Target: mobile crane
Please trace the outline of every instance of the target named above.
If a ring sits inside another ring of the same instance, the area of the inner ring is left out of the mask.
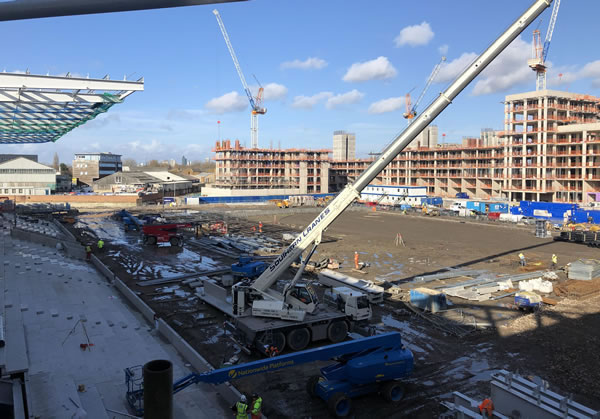
[[[251,282],[243,281],[233,286],[230,300],[223,291],[201,297],[207,302],[234,318],[233,331],[243,343],[259,349],[269,339],[281,352],[287,341],[293,350],[301,350],[310,342],[327,338],[334,343],[344,340],[351,322],[342,314],[326,313],[320,308],[316,293],[309,283],[299,282],[305,267],[319,244],[324,230],[339,217],[350,204],[359,198],[361,192],[403,149],[451,103],[453,99],[511,43],[526,27],[551,5],[553,0],[537,0],[527,10],[476,59],[406,128],[396,137],[358,178],[353,184],[347,185],[274,261],[267,268],[258,278]],[[280,292],[272,288],[284,274],[292,263],[300,258],[307,249],[308,252],[294,277]]]
[[[401,335],[397,331],[335,344],[219,369],[203,373],[192,373],[176,381],[173,385],[174,394],[193,384],[202,383],[218,384],[232,380],[300,365],[311,362],[335,359],[337,361],[320,369],[321,374],[311,377],[307,383],[307,390],[311,396],[320,398],[326,402],[332,414],[342,418],[351,412],[351,398],[376,392],[380,393],[387,401],[394,402],[401,400],[404,394],[404,389],[401,380],[408,378],[413,371],[414,359],[411,351],[402,344]],[[142,365],[125,369],[127,391],[126,396],[129,406],[139,415],[143,414],[143,388]]]

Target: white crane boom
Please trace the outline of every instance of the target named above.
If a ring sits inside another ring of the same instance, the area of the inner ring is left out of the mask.
[[[423,90],[417,100],[414,104],[411,112],[413,116],[416,116],[416,110],[418,106],[424,97],[430,86],[435,78],[439,72],[444,61],[446,61],[446,57],[442,56],[439,62],[437,63],[429,77]]]
[[[482,71],[534,20],[548,7],[552,4],[552,0],[536,0],[534,4],[523,13],[519,18],[455,79],[453,83],[416,118],[413,123],[396,136],[379,156],[358,178],[354,183],[345,187],[313,221],[272,263],[249,287],[269,299],[279,298],[270,288],[282,275],[287,268],[302,255],[304,251],[314,244],[311,254],[320,240],[322,233],[353,201],[359,197],[361,191],[429,124],[442,112],[463,89]],[[293,281],[298,281],[298,273]]]
[[[260,87],[256,102],[248,86],[244,75],[232,45],[225,26],[217,9],[212,11],[216,18],[221,31],[237,72],[249,101],[251,108],[251,148],[258,148],[258,119],[257,114],[266,114],[266,109],[261,107],[261,99],[263,88]]]

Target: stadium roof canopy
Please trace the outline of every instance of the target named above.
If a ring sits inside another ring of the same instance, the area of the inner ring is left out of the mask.
[[[68,73],[65,77],[9,73],[0,73],[0,144],[20,144],[54,142],[75,128],[107,111],[115,104],[122,103],[124,99],[135,91],[142,91],[144,86],[143,78],[136,81],[101,79],[80,78],[70,77]]]

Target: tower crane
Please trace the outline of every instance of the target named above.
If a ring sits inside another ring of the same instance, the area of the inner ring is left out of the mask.
[[[417,114],[416,110],[433,81],[439,72],[444,61],[446,61],[446,57],[442,56],[439,62],[437,63],[429,77],[423,90],[417,100],[411,108],[411,102],[410,91],[406,96],[405,101],[406,107],[406,111],[403,115],[405,119],[412,120]]]
[[[547,68],[545,63],[554,29],[560,4],[560,0],[556,0],[553,6],[552,12],[544,43],[541,43],[541,35],[539,29],[533,30],[532,58],[528,60],[528,65],[532,70],[536,72],[536,91],[542,90],[546,90],[546,70]]]
[[[253,97],[241,68],[225,27],[217,8],[212,11],[216,18],[224,39],[233,61],[239,77],[242,83],[245,92],[248,98],[251,108],[251,148],[258,148],[258,115],[264,115],[267,111],[267,109],[262,107],[262,103],[264,91],[263,87],[259,85],[257,96]]]

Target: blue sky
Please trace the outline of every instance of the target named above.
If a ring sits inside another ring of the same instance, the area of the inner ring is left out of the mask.
[[[250,86],[255,84],[253,73],[265,87],[267,114],[259,118],[261,147],[331,148],[332,132],[341,129],[357,133],[357,154],[378,151],[405,127],[403,99],[408,90],[416,99],[443,52],[448,59],[419,108],[423,109],[451,80],[529,5],[532,1],[426,0],[419,2],[398,1],[318,0],[289,1],[254,0],[246,2],[217,5]],[[34,74],[76,74],[100,78],[107,74],[116,79],[145,77],[145,91],[135,93],[101,117],[66,135],[55,144],[0,146],[0,153],[39,153],[41,161],[49,162],[57,151],[62,161],[71,162],[74,152],[109,151],[142,161],[150,159],[206,159],[218,137],[217,120],[221,121],[220,136],[249,145],[250,109],[210,5],[172,9],[44,19],[0,23],[0,35],[4,40],[2,71],[29,71]],[[535,90],[535,75],[525,64],[531,53],[531,38],[536,22],[522,34],[500,58],[464,91],[436,121],[447,142],[458,142],[464,136],[478,136],[481,128],[503,129],[503,99],[506,94]],[[596,32],[600,3],[596,0],[562,1],[548,59],[550,88],[600,96],[600,59]],[[547,9],[539,26],[544,37],[550,15]]]

